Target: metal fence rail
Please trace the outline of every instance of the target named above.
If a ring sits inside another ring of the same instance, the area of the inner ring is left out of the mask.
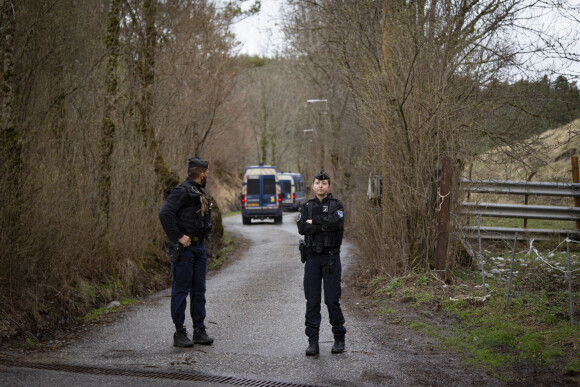
[[[566,230],[542,229],[495,227],[480,227],[481,237],[482,239],[491,240],[514,240],[516,232],[521,240],[532,240],[546,240],[563,239],[569,237],[574,240],[580,237],[578,230]],[[461,228],[465,233],[465,235],[473,239],[478,237],[478,226],[465,226]]]
[[[488,193],[505,194],[528,195],[552,196],[557,197],[580,197],[580,183],[566,183],[544,182],[511,181],[507,180],[472,180],[464,178],[461,179],[462,189],[474,193]]]
[[[459,210],[462,215],[476,216],[477,226],[463,226],[458,223],[455,231],[471,254],[480,258],[483,296],[487,297],[485,280],[484,251],[482,247],[482,239],[513,240],[512,257],[504,312],[508,311],[512,281],[515,274],[514,269],[517,241],[527,239],[529,243],[529,251],[534,251],[539,258],[554,269],[567,273],[570,311],[570,323],[574,324],[573,309],[572,275],[570,261],[570,243],[580,241],[580,183],[562,183],[486,180],[477,180],[461,179],[461,190],[470,193],[525,195],[526,205],[472,202],[461,202]],[[560,220],[576,222],[576,229],[563,230],[497,227],[480,227],[479,216],[511,218]],[[565,239],[567,253],[567,271],[551,265],[533,247],[533,240],[552,239]],[[440,184],[437,192],[438,200],[438,230],[446,228],[449,216],[451,161],[450,157],[443,157],[442,162]],[[529,195],[564,197],[574,198],[574,207],[564,206],[527,205]],[[439,233],[435,255],[435,273],[442,276],[446,269],[446,250],[448,234]],[[572,157],[573,181],[580,182],[580,175],[577,157]],[[479,243],[479,250],[477,254],[467,238],[477,239]],[[440,244],[443,248],[439,249]]]
[[[573,207],[553,206],[529,205],[508,204],[486,203],[465,202],[461,204],[461,210],[463,214],[476,216],[476,215],[492,217],[519,218],[573,221],[580,220],[580,208]]]
[[[552,220],[569,221],[580,221],[580,207],[551,206],[468,202],[463,202],[460,209],[462,214],[473,216]],[[521,195],[531,195],[565,197],[580,197],[580,183],[565,183],[535,182],[496,180],[477,180],[461,179],[462,189],[467,192]],[[480,227],[481,239],[513,239],[516,232],[524,238],[541,240],[571,237],[580,241],[580,230],[561,230],[493,227]],[[478,238],[478,227],[470,226],[465,228],[468,238]]]

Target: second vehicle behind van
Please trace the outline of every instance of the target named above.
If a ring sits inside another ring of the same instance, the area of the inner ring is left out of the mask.
[[[283,172],[278,174],[282,195],[282,209],[297,211],[302,204],[306,202],[306,191],[304,181],[300,173]]]

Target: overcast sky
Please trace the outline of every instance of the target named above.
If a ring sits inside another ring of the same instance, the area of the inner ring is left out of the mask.
[[[251,55],[268,56],[272,57],[278,52],[282,52],[284,47],[284,38],[280,26],[282,19],[281,7],[286,4],[286,0],[262,0],[262,9],[258,14],[238,22],[231,28],[242,45],[240,49],[240,53]],[[572,23],[566,19],[556,17],[554,13],[534,22],[535,27],[541,27],[561,37],[562,44],[566,40],[576,42],[574,51],[580,52],[580,41],[574,38],[579,36],[576,30],[577,23]],[[580,73],[580,63],[566,62],[556,59],[542,61],[536,64],[538,68],[546,67],[551,64],[556,72],[566,74],[570,80],[576,79]],[[521,44],[527,37],[523,35],[518,38]],[[246,6],[247,8],[253,1],[248,0]],[[517,78],[523,75],[518,73]]]
[[[233,27],[233,32],[238,36],[238,40],[242,43],[241,52],[249,55],[270,56],[274,56],[276,52],[282,50],[284,43],[284,38],[279,26],[281,17],[280,7],[284,5],[285,0],[262,0],[262,9],[259,14],[245,19],[237,23]]]

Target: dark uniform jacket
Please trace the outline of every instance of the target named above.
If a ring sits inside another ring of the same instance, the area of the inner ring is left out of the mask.
[[[203,189],[200,184],[188,178],[184,182],[173,188],[164,203],[159,213],[161,223],[169,239],[175,243],[186,234],[194,241],[201,241],[208,236],[212,226],[211,221],[211,201]]]
[[[344,227],[344,210],[342,202],[328,194],[328,196],[321,201],[317,198],[311,199],[300,208],[300,212],[297,219],[298,230],[301,235],[305,235],[305,239],[306,245],[317,252],[321,252],[325,250],[338,250],[342,242]],[[305,222],[311,214],[312,224]]]

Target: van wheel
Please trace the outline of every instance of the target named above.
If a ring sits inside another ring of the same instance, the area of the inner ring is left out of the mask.
[[[281,224],[283,220],[283,216],[281,215],[279,215],[279,216],[275,218],[275,222],[273,223],[277,224]]]
[[[244,225],[248,225],[251,224],[251,219],[250,217],[242,216],[243,223]]]

